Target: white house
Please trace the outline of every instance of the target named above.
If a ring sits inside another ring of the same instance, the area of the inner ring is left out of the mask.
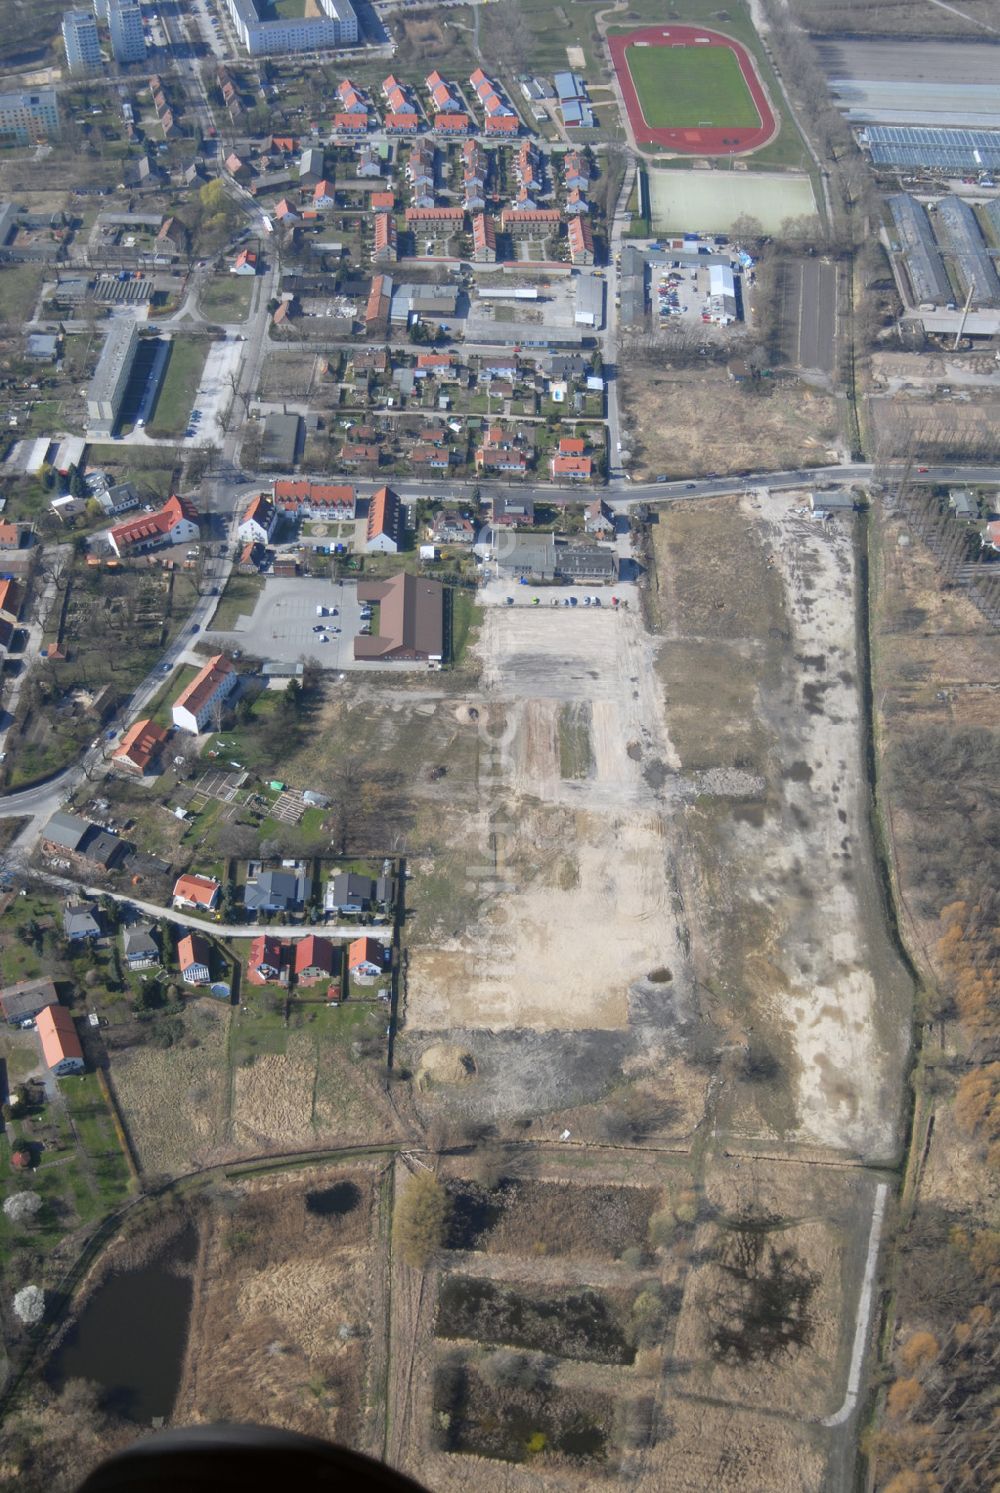
[[[271,539],[278,521],[278,510],[267,496],[261,494],[253,499],[244,514],[238,529],[239,540],[243,543],[256,543],[265,544]]]
[[[236,686],[238,678],[228,658],[221,654],[211,658],[196,676],[177,698],[172,707],[173,726],[197,735],[212,721],[215,711]]]

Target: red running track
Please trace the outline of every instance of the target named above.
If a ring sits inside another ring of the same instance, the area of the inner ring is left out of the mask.
[[[734,155],[756,150],[771,140],[777,131],[777,123],[750,55],[741,44],[717,32],[691,26],[671,25],[644,28],[625,35],[608,36],[608,42],[636,144],[658,145],[681,153],[704,155]],[[705,44],[705,37],[710,45],[729,48],[735,55],[762,122],[758,127],[695,127],[653,128],[646,123],[625,55],[627,48],[638,43],[663,46]]]

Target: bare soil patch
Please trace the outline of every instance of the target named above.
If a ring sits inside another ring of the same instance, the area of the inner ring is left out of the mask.
[[[728,378],[725,370],[634,366],[625,366],[622,379],[622,394],[634,460],[633,477],[644,481],[663,473],[669,477],[766,469],[791,469],[803,464],[815,465],[836,460],[840,418],[832,396],[793,379],[773,380],[768,397],[754,397]]]
[[[654,530],[659,610],[667,637],[661,658],[671,732],[686,767],[697,769],[699,794],[685,811],[686,870],[698,915],[691,925],[715,1020],[744,1051],[725,1100],[726,1122],[741,1134],[767,1134],[887,1156],[895,1144],[900,1079],[906,1044],[906,982],[893,956],[878,910],[863,784],[855,632],[855,582],[850,525],[817,525],[796,510],[802,499],[784,497],[726,500],[670,512]],[[715,767],[743,773],[741,793],[710,775]],[[710,658],[711,673],[690,667]]]
[[[447,826],[465,886],[462,924],[455,926],[453,900],[439,916],[441,864],[416,865],[411,898],[418,917],[413,926],[407,1021],[427,1032],[447,1027],[615,1029],[627,1024],[630,986],[658,965],[684,968],[664,873],[668,822],[658,780],[648,780],[650,762],[675,762],[649,666],[654,646],[636,613],[487,608],[478,646],[489,724],[472,737],[477,751],[479,794],[465,813],[453,801]],[[643,743],[643,761],[628,755],[629,742]],[[614,939],[592,936],[611,919]],[[566,719],[577,723],[567,738]]]

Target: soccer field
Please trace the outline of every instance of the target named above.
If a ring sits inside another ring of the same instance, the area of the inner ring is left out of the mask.
[[[653,128],[738,127],[760,127],[761,121],[734,52],[723,46],[652,46],[634,45],[626,49],[626,60],[646,123]]]

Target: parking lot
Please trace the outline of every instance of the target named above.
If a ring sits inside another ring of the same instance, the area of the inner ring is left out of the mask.
[[[241,617],[232,632],[210,632],[211,641],[277,663],[295,663],[304,656],[315,660],[327,670],[354,668],[353,641],[362,625],[356,593],[356,583],[321,579],[268,577],[253,614]],[[320,604],[337,610],[337,615],[321,619],[315,610]],[[315,631],[323,625],[324,632]]]

